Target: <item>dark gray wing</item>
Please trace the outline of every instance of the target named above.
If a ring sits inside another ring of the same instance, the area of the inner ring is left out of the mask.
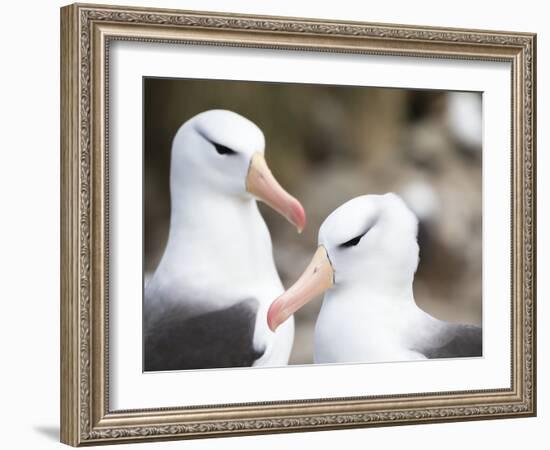
[[[146,327],[144,341],[144,371],[150,371],[196,369],[240,367],[248,367],[264,353],[254,350],[253,344],[256,316],[259,304],[256,299],[247,299],[225,309],[207,312],[191,317],[183,307],[175,307],[164,312],[162,316]]]
[[[446,358],[469,357],[475,357],[482,356],[482,330],[479,326],[447,323],[432,336],[416,348],[413,349],[428,358]]]

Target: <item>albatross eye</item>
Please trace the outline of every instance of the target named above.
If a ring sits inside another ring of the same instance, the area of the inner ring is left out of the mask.
[[[353,238],[339,245],[341,246],[339,247],[343,248],[355,246],[359,243],[361,239],[366,233],[366,232],[360,235]]]
[[[231,155],[236,154],[237,152],[227,147],[220,144],[214,143],[213,144],[217,152],[222,155],[226,155],[224,154]]]

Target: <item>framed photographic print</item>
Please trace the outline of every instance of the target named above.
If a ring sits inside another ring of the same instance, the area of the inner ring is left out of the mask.
[[[536,35],[528,33],[454,29],[75,4],[61,9],[62,166],[61,441],[74,446],[95,444],[529,416],[536,414],[535,283],[536,270],[535,137]]]

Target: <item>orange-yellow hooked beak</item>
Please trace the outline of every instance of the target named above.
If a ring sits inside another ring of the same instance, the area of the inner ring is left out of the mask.
[[[274,331],[294,313],[310,300],[326,291],[334,285],[334,271],[325,247],[321,245],[318,248],[311,261],[301,276],[292,286],[272,303],[268,311],[267,318],[269,328]]]
[[[246,189],[250,193],[267,204],[282,215],[297,228],[298,232],[301,233],[305,226],[306,222],[305,212],[300,202],[284,190],[272,174],[266,162],[262,153],[257,152],[253,156],[251,160],[246,180]]]

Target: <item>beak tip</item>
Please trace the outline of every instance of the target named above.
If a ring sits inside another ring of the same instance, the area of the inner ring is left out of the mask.
[[[305,211],[303,207],[298,200],[294,199],[295,200],[292,205],[291,210],[291,220],[295,225],[297,229],[298,234],[302,233],[306,225],[306,216]]]
[[[272,321],[268,320],[268,326],[271,331],[271,332],[275,333],[278,327],[278,324],[274,321]]]
[[[270,307],[267,314],[267,323],[269,328],[273,333],[276,330],[278,325],[276,321],[276,307],[274,307],[274,302]]]

